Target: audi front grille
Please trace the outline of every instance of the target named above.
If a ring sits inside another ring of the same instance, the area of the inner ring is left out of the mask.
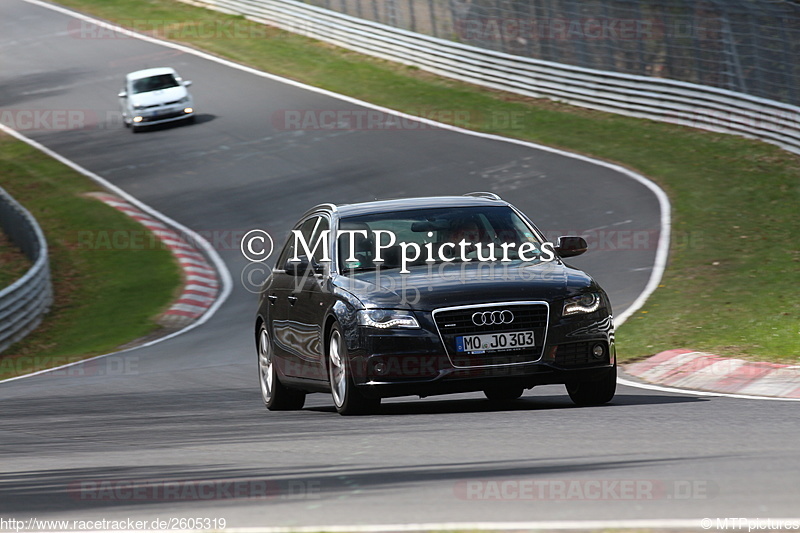
[[[549,307],[547,302],[513,302],[484,304],[437,309],[432,312],[433,318],[449,358],[454,366],[458,368],[530,363],[537,361],[541,358],[546,341],[547,329],[549,317]],[[520,348],[509,348],[481,353],[458,352],[456,338],[468,335],[482,335],[496,333],[533,331],[536,346]]]

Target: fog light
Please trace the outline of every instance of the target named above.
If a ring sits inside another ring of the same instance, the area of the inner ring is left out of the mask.
[[[193,112],[193,108],[189,107],[188,107],[184,109],[184,113],[189,114]]]
[[[592,355],[597,359],[601,359],[604,357],[605,353],[605,349],[603,345],[601,344],[595,344],[592,349]]]
[[[387,366],[384,362],[379,362],[374,365],[374,372],[378,375],[385,375],[387,371]]]
[[[133,118],[133,122],[137,123],[142,122],[143,118],[144,117],[138,116],[137,116]]]

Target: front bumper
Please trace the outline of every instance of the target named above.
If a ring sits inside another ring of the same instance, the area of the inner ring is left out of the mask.
[[[418,317],[421,329],[378,330],[365,327],[358,327],[358,334],[351,337],[352,344],[348,347],[351,371],[355,383],[364,395],[374,397],[386,397],[410,395],[426,396],[462,392],[480,391],[497,385],[530,387],[546,384],[559,384],[600,379],[615,365],[616,359],[612,319],[607,313],[600,312],[580,317],[559,318],[550,321],[544,344],[531,349],[527,361],[522,353],[518,362],[461,367],[455,365],[430,317]],[[598,357],[592,352],[596,345],[603,346],[603,355]]]
[[[412,395],[423,397],[445,394],[474,392],[497,386],[530,388],[541,385],[592,381],[602,379],[615,365],[606,364],[580,369],[564,369],[542,364],[533,364],[504,373],[494,371],[477,373],[473,369],[468,376],[461,371],[443,371],[435,378],[427,380],[387,381],[371,381],[358,385],[360,391],[367,397],[392,397]]]
[[[132,124],[135,126],[148,126],[161,124],[183,120],[187,119],[195,115],[194,110],[188,113],[183,109],[178,110],[160,111],[152,112],[148,114],[134,114]],[[142,117],[139,122],[134,121],[136,117]]]

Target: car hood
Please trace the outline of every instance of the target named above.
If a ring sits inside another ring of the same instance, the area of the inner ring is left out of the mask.
[[[131,104],[135,106],[152,106],[174,101],[179,100],[189,94],[186,88],[182,86],[178,86],[165,89],[143,93],[139,93],[130,95]]]
[[[398,269],[363,272],[348,276],[339,276],[337,284],[358,298],[365,307],[378,307],[423,310],[431,311],[436,308],[502,301],[555,300],[562,299],[597,284],[586,273],[557,261],[542,263],[515,262],[510,264],[484,263],[464,263],[441,265],[411,267],[409,274],[400,274]]]

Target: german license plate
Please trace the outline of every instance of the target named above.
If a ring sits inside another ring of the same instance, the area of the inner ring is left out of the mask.
[[[505,350],[510,350],[535,346],[534,331],[519,331],[515,332],[497,333],[474,335],[456,336],[456,352],[480,353],[488,351]]]

